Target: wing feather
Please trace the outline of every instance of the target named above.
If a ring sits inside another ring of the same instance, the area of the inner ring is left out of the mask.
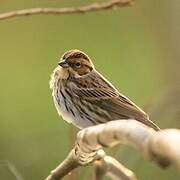
[[[111,84],[98,73],[94,72],[95,73],[88,76],[85,78],[78,78],[77,82],[73,82],[69,83],[71,84],[70,86],[75,97],[85,100],[89,103],[96,105],[104,111],[105,110],[110,114],[111,120],[125,119],[129,119],[132,118],[137,120],[155,129],[155,130],[159,130],[159,127],[156,125],[151,121],[149,119],[148,115],[130,100],[126,97],[118,92]],[[86,85],[86,87],[83,86],[84,82]],[[87,82],[93,82],[88,84],[87,83]]]

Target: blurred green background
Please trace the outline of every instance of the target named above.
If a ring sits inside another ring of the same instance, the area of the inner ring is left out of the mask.
[[[53,168],[66,157],[73,144],[74,135],[76,130],[72,126],[61,119],[54,108],[48,83],[53,70],[57,65],[58,59],[64,51],[75,48],[85,51],[93,60],[98,70],[102,73],[122,92],[129,97],[148,112],[151,118],[162,128],[180,128],[180,50],[180,4],[179,0],[170,1],[166,0],[162,1],[153,0],[149,1],[138,0],[132,7],[118,8],[112,11],[107,11],[84,14],[62,15],[39,15],[9,19],[0,22],[0,87],[1,91],[0,96],[0,180],[14,180],[16,179],[12,172],[8,168],[6,162],[10,162],[18,171],[22,175],[24,180],[39,180],[45,178]],[[144,180],[157,180],[161,179],[166,180],[173,180],[180,179],[180,174],[177,173],[173,166],[164,171],[152,163],[146,162],[136,150],[126,147],[121,147],[119,150],[109,152],[113,155],[136,173],[138,178]],[[0,0],[0,12],[24,8],[39,7],[65,7],[78,6],[94,2],[93,0],[27,0]],[[86,167],[76,171],[66,178],[70,180],[82,179],[80,180],[92,179],[92,169]]]

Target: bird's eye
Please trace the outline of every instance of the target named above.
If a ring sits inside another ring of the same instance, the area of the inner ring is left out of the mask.
[[[81,67],[81,63],[79,62],[78,62],[74,65],[78,68],[80,68]]]

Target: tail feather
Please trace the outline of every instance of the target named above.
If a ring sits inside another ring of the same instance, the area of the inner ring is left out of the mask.
[[[159,131],[160,129],[154,122],[149,119],[145,119],[147,120],[143,121],[144,124],[152,128],[156,131]]]

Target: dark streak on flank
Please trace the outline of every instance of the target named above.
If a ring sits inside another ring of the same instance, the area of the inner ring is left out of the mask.
[[[80,101],[81,105],[77,104],[77,107],[78,107],[79,111],[82,113],[80,115],[81,117],[85,118],[91,122],[96,124],[98,124],[97,122],[91,119],[89,116],[89,114],[86,112],[86,110],[81,107],[84,107],[84,105],[82,101]],[[81,105],[83,105],[81,106]]]
[[[73,97],[72,99],[72,96],[67,88],[64,89],[65,92],[69,97],[73,103],[74,104],[75,104],[74,99]],[[72,108],[68,109],[70,110],[74,117],[76,117],[76,115],[73,110]]]
[[[57,102],[60,107],[61,107],[59,95],[59,89],[57,87],[55,97]],[[60,82],[60,78],[57,83],[57,86],[59,86]]]
[[[75,113],[74,113],[73,109],[70,108],[70,110],[74,117],[76,117]]]
[[[65,107],[68,112],[69,110],[67,104],[66,98],[61,89],[60,88],[60,92],[63,98]]]
[[[96,114],[97,112],[94,111],[88,103],[83,103],[83,101],[81,101],[81,102],[83,106],[81,107],[87,107],[85,108],[90,109],[88,110]],[[103,122],[97,119],[90,119],[89,116],[86,112],[85,112],[86,111],[81,108],[83,110],[83,114],[84,113],[88,116],[87,118],[91,120],[91,122],[94,122],[96,124],[102,123]]]

